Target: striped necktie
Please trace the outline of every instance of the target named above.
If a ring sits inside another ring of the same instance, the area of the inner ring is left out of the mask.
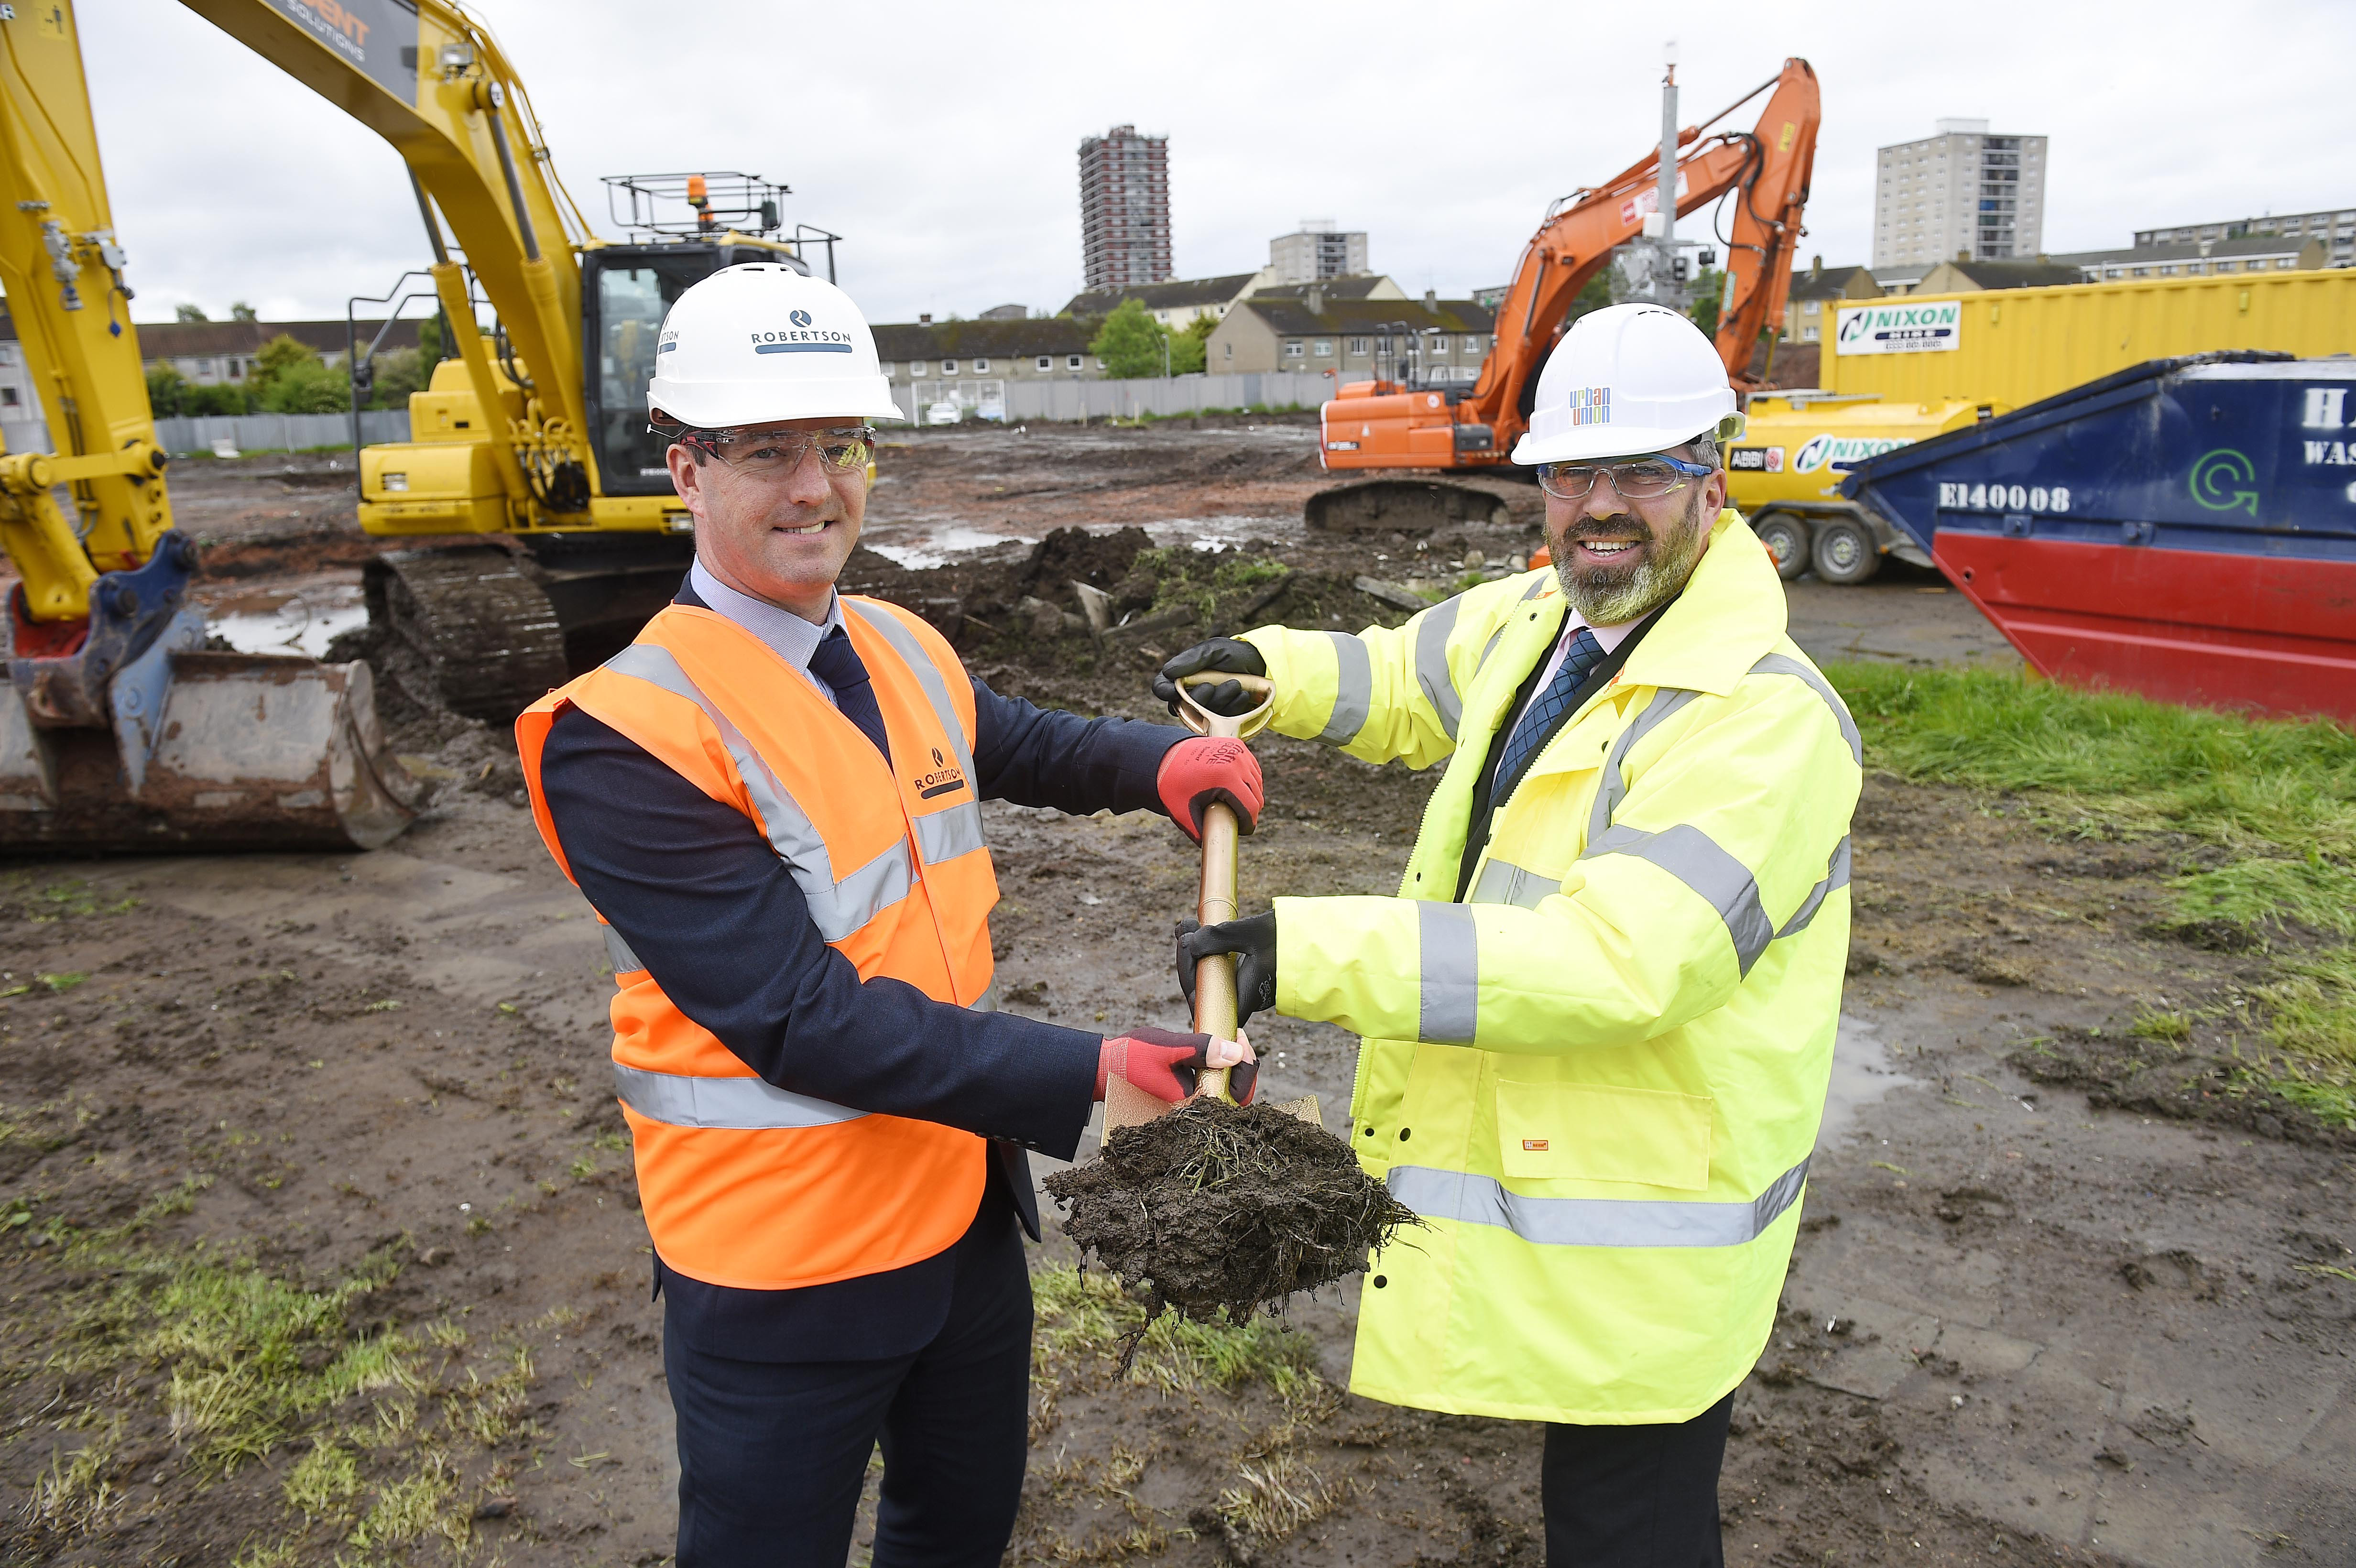
[[[1499,792],[1509,790],[1517,780],[1523,764],[1556,733],[1565,714],[1590,671],[1605,657],[1605,652],[1590,629],[1581,626],[1551,680],[1533,698],[1519,721],[1508,736],[1495,776],[1495,786]]]

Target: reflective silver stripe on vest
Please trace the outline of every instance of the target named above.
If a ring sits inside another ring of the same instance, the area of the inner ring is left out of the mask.
[[[995,975],[980,997],[968,1006],[970,1010],[980,1012],[995,1012],[1001,1009],[1001,990]]]
[[[618,653],[603,667],[616,673],[644,680],[696,704],[711,720],[735,765],[774,850],[786,861],[824,940],[831,943],[847,937],[884,909],[906,896],[916,877],[905,839],[846,878],[836,880],[826,843],[813,823],[731,720],[693,685],[669,650],[651,643],[637,643]]]
[[[1751,673],[1780,674],[1794,677],[1810,686],[1832,711],[1855,761],[1862,764],[1861,737],[1853,719],[1845,704],[1820,673],[1804,663],[1782,654],[1770,654],[1752,666]]]
[[[1655,832],[1615,825],[1589,845],[1581,859],[1622,853],[1652,863],[1674,876],[1711,904],[1725,923],[1744,976],[1776,934],[1762,908],[1757,885],[1749,869],[1696,826],[1681,824]]]
[[[1387,1187],[1398,1200],[1424,1218],[1500,1227],[1530,1243],[1547,1245],[1612,1247],[1719,1247],[1747,1244],[1766,1232],[1800,1197],[1809,1163],[1805,1157],[1751,1201],[1536,1198],[1509,1191],[1494,1178],[1423,1167],[1392,1166],[1387,1175]]]
[[[1560,892],[1561,880],[1547,878],[1520,867],[1493,858],[1484,863],[1466,901],[1467,902],[1508,904],[1535,910],[1545,898]]]
[[[1608,755],[1592,808],[1588,836],[1590,844],[1604,835],[1627,792],[1622,768],[1625,756],[1638,741],[1698,697],[1698,693],[1686,688],[1665,688],[1656,690],[1655,698],[1618,738]]]
[[[952,747],[958,764],[971,786],[976,774],[962,720],[952,702],[939,668],[908,628],[883,606],[844,599],[842,605],[858,614],[886,639],[917,679]]]
[[[1373,682],[1370,653],[1360,638],[1345,633],[1327,632],[1335,648],[1337,662],[1337,692],[1332,713],[1318,740],[1341,746],[1355,739],[1365,723],[1371,706]]]
[[[617,975],[642,970],[647,966],[637,956],[617,931],[609,924],[604,924],[603,929],[605,950],[614,972]]]
[[[1851,866],[1851,838],[1846,835],[1830,857],[1828,875],[1813,889],[1797,912],[1776,933],[1777,939],[1793,934],[1807,927],[1830,892],[1849,884]]]
[[[1423,613],[1417,638],[1416,667],[1418,683],[1438,714],[1443,731],[1452,741],[1456,737],[1462,706],[1448,665],[1447,645],[1460,613],[1462,597],[1461,593]]]
[[[867,1114],[784,1090],[755,1077],[704,1077],[662,1073],[614,1063],[616,1095],[626,1106],[652,1121],[680,1127],[740,1130],[813,1127],[859,1119]]]
[[[1472,1042],[1476,1038],[1478,1001],[1477,933],[1471,910],[1463,905],[1422,901],[1416,905],[1419,912],[1419,1020],[1417,1039],[1426,1042],[1461,1044]]]
[[[926,865],[934,866],[985,848],[982,814],[978,802],[968,801],[946,810],[912,819],[921,859]]]

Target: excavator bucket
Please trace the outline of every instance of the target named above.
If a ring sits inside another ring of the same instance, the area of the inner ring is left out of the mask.
[[[203,651],[203,621],[184,610],[147,650],[116,672],[106,694],[108,724],[59,724],[62,694],[45,688],[37,660],[14,660],[13,679],[0,685],[0,854],[217,852],[244,849],[369,849],[396,837],[414,815],[417,785],[389,756],[374,705],[371,671],[364,663],[327,664],[303,657]]]

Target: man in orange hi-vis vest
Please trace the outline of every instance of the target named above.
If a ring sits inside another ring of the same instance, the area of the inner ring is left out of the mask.
[[[863,517],[874,419],[898,418],[866,324],[848,296],[781,263],[729,267],[679,294],[662,325],[649,400],[677,490],[695,518],[696,561],[679,594],[623,652],[527,709],[516,730],[534,814],[546,844],[603,921],[616,976],[613,1059],[665,1308],[665,1360],[681,1465],[678,1559],[682,1567],[843,1563],[870,1453],[880,1439],[884,1459],[873,1559],[878,1567],[997,1563],[1010,1537],[1024,1467],[1032,1304],[1018,1230],[1039,1235],[1026,1149],[1069,1158],[1111,1076],[1175,1102],[1205,1067],[1235,1065],[1246,1096],[1255,1070],[1248,1044],[1143,1028],[1108,1038],[997,1011],[988,913],[998,898],[980,801],[991,797],[1080,813],[1159,809],[1194,835],[1214,800],[1253,823],[1263,786],[1248,750],[1168,727],[1045,710],[988,691],[926,623],[895,605],[834,592]]]

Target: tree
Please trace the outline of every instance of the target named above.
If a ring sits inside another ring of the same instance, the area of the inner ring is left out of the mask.
[[[264,345],[259,352],[252,388],[262,410],[284,413],[341,412],[349,407],[348,380],[342,372],[327,367],[315,349],[282,333]]]
[[[153,416],[160,418],[177,417],[187,412],[185,405],[189,385],[184,377],[170,364],[157,364],[146,371],[146,382]]]
[[[1586,315],[1612,304],[1612,269],[1608,265],[1599,270],[1581,289],[1566,312],[1564,322],[1565,328]]]
[[[1119,379],[1132,379],[1162,375],[1164,366],[1164,347],[1167,340],[1162,328],[1137,299],[1126,300],[1107,317],[1089,346],[1091,353],[1102,361],[1108,376]]]
[[[1725,274],[1717,269],[1702,269],[1691,285],[1687,314],[1703,333],[1714,337],[1717,331],[1725,283]]]
[[[250,323],[255,322],[258,318],[253,307],[243,302],[235,302],[230,306],[230,320],[234,322]]]
[[[243,415],[253,411],[253,400],[247,387],[225,382],[210,385],[187,384],[181,396],[180,413],[192,417]]]
[[[193,303],[183,303],[176,307],[176,321],[181,323],[203,323],[210,320],[202,307]]]
[[[441,319],[438,315],[422,320],[419,324],[417,354],[429,368],[444,357]]]
[[[1171,368],[1173,375],[1201,373],[1207,368],[1207,340],[1219,324],[1216,318],[1207,314],[1199,314],[1184,327],[1169,335],[1171,348]]]
[[[367,406],[377,409],[406,409],[409,395],[425,389],[434,362],[424,357],[421,350],[384,350],[372,357],[369,365],[373,372],[371,396]]]

